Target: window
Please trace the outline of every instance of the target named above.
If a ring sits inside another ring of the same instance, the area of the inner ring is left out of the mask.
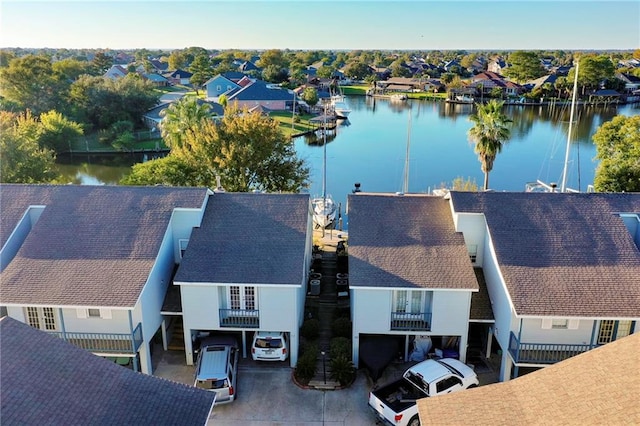
[[[436,389],[438,394],[452,388],[457,385],[462,385],[462,381],[458,378],[454,376],[450,377],[442,380],[436,384]]]
[[[469,245],[468,247],[468,251],[470,259],[472,263],[476,263],[477,259],[477,245]]]
[[[601,320],[600,325],[597,344],[605,344],[610,342],[627,336],[632,333],[635,325],[634,321],[626,320],[617,321],[613,320]]]
[[[185,252],[188,244],[189,239],[179,239],[178,244],[179,244],[180,258],[183,258]]]
[[[221,91],[221,85],[217,85],[216,87],[216,91],[219,92]]]
[[[394,301],[393,306],[394,312],[403,313],[421,313],[428,312],[431,304],[431,292],[412,290],[398,290],[394,292]]]
[[[256,310],[257,308],[256,292],[255,287],[251,286],[229,286],[228,301],[230,309],[247,310]]]
[[[47,307],[26,307],[26,318],[29,325],[35,328],[46,331],[53,331],[57,330],[56,319],[55,313],[53,308]]]
[[[88,317],[91,318],[100,318],[100,309],[88,309]]]
[[[568,320],[566,319],[552,319],[551,329],[567,329],[568,327]]]

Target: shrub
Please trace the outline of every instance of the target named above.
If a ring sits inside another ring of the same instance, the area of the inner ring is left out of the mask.
[[[300,330],[301,335],[306,339],[313,340],[317,338],[319,334],[319,322],[316,318],[312,318],[304,321]]]
[[[351,340],[347,338],[343,337],[336,337],[330,340],[330,349],[329,351],[331,359],[342,357],[349,359],[351,358]]]
[[[308,381],[313,378],[316,372],[317,360],[318,355],[319,351],[318,347],[316,343],[307,343],[302,354],[298,359],[296,366],[295,375],[298,380],[303,381]]]
[[[344,356],[339,356],[331,359],[331,379],[338,381],[342,386],[347,385],[352,383],[355,378],[356,371],[350,359]]]
[[[332,328],[333,336],[340,337],[351,338],[351,321],[345,317],[335,319],[332,324]]]

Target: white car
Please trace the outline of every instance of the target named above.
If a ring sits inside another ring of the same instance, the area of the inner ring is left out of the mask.
[[[276,361],[283,361],[287,359],[289,350],[286,333],[281,332],[257,331],[254,335],[251,351],[253,360]]]

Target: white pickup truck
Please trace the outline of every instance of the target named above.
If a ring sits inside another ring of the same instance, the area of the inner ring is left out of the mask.
[[[410,368],[404,373],[402,378],[377,389],[372,390],[369,395],[369,405],[375,412],[379,419],[393,426],[420,426],[416,401],[422,398],[445,394],[475,387],[479,384],[477,376],[471,367],[455,359],[440,359],[438,360],[427,360],[417,364]]]

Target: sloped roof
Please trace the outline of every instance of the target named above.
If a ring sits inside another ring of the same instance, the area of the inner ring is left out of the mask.
[[[304,261],[307,239],[307,230],[310,222],[310,198],[308,194],[216,193],[209,199],[201,226],[193,231],[186,251],[174,280],[177,283],[237,283],[260,284],[283,284],[300,285],[303,279]]]
[[[138,424],[205,425],[214,403],[215,393],[148,375],[137,373],[78,348],[60,339],[8,317],[0,318],[0,363],[2,382],[1,391],[3,424],[117,425]]]
[[[469,317],[470,321],[493,321],[494,317],[491,302],[482,268],[476,268],[474,269],[479,287],[479,291],[472,293]]]
[[[268,88],[266,81],[258,80],[251,84],[236,90],[230,91],[227,97],[229,101],[235,100],[242,101],[248,101],[252,100],[259,101],[292,101],[293,95],[288,90],[279,88]]]
[[[192,73],[185,70],[180,69],[176,69],[178,70],[169,71],[163,74],[165,77],[174,78],[188,78],[192,77]]]
[[[423,195],[375,195],[362,193],[348,196],[349,214],[349,267],[351,287],[379,287],[478,290],[478,285],[462,234],[455,231],[450,206],[442,197]]]
[[[513,425],[529,425],[640,424],[640,406],[638,399],[640,368],[640,332],[507,382],[493,384],[433,398],[421,399],[417,402],[421,425],[464,425],[471,424],[480,426]]]
[[[15,257],[0,275],[0,290],[3,304],[24,304],[54,306],[134,307],[154,264],[172,214],[175,208],[202,209],[208,190],[204,188],[105,186],[53,185],[1,185],[0,189],[2,197],[2,234],[3,242],[30,205],[45,205],[44,210],[22,244]]]
[[[615,194],[595,193],[521,193],[495,192],[473,193],[451,192],[451,200],[455,213],[484,213],[499,266],[517,314],[541,316],[626,318],[640,316],[640,252],[623,221],[615,212],[640,213],[640,193],[619,193]]]

